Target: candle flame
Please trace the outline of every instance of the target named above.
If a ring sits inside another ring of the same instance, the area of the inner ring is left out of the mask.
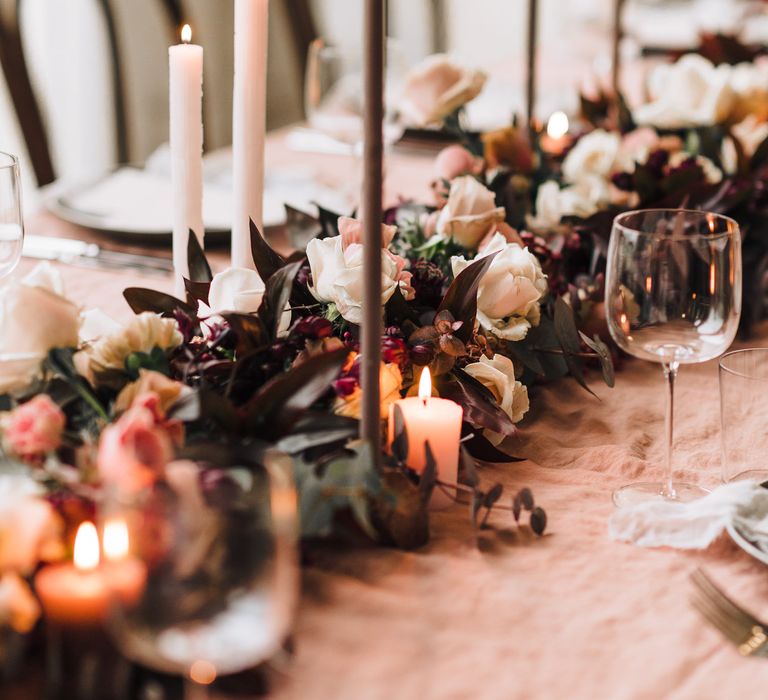
[[[716,272],[715,263],[711,261],[710,268],[710,293],[713,297],[715,293],[716,283]]]
[[[191,664],[189,671],[190,679],[194,682],[200,685],[210,685],[216,679],[217,673],[216,668],[211,662],[204,660],[197,660]]]
[[[192,30],[190,24],[185,24],[181,31],[181,39],[183,43],[188,44],[191,42],[192,36]]]
[[[714,234],[715,232],[716,224],[714,216],[713,217],[710,213],[707,217],[708,226],[709,226],[710,233]]]
[[[123,519],[114,519],[106,522],[104,527],[103,542],[104,552],[106,559],[113,561],[124,559],[128,555],[129,549],[129,538],[127,525]]]
[[[432,395],[432,386],[431,375],[428,367],[425,366],[422,371],[420,378],[419,384],[418,397],[426,403],[427,399]]]
[[[549,137],[554,138],[561,138],[567,134],[569,127],[569,121],[567,115],[562,111],[555,111],[550,117],[548,121],[546,130]]]
[[[74,546],[74,564],[77,569],[82,571],[95,569],[98,566],[100,557],[99,552],[99,540],[97,531],[95,525],[91,522],[84,522],[79,527],[76,536]]]

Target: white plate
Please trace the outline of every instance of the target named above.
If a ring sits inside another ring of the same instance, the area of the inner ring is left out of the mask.
[[[768,553],[760,549],[743,535],[733,523],[728,523],[726,530],[733,541],[742,549],[756,559],[767,565],[768,565]]]

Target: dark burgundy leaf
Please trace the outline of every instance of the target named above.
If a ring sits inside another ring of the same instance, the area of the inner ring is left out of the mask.
[[[486,428],[504,435],[514,435],[516,430],[510,418],[500,407],[484,387],[480,390],[477,382],[460,370],[454,369],[450,375],[444,375],[434,378],[440,395],[459,404],[464,409],[464,419],[475,427]]]
[[[425,468],[420,476],[419,489],[423,503],[428,503],[435,487],[437,476],[437,465],[429,441],[425,441],[424,445],[425,455]]]
[[[271,337],[263,323],[259,317],[251,314],[242,314],[230,312],[220,314],[228,323],[237,340],[236,352],[241,360],[245,354],[251,353],[268,345],[270,341]]]
[[[503,487],[501,483],[496,483],[485,495],[483,502],[483,506],[487,508],[491,508],[499,499],[503,492]]]
[[[523,461],[525,459],[510,455],[491,444],[482,434],[475,432],[472,438],[465,440],[463,444],[470,455],[474,458],[485,462],[496,463],[509,463]]]
[[[184,281],[187,294],[187,303],[193,306],[196,301],[201,301],[207,305],[208,305],[208,300],[210,288],[210,282],[194,282],[185,278]]]
[[[483,275],[490,266],[497,253],[494,253],[474,261],[459,274],[452,282],[438,310],[438,314],[445,310],[450,311],[454,320],[463,322],[462,326],[456,333],[457,337],[466,342],[470,340],[474,331],[474,327],[477,308],[477,297],[479,285]]]
[[[252,219],[250,221],[251,249],[254,262],[257,270],[265,284],[272,275],[285,265],[285,261],[267,242]]]
[[[173,317],[176,310],[179,309],[192,316],[196,315],[196,310],[185,302],[165,293],[149,289],[133,287],[129,287],[123,291],[123,295],[129,305],[134,312],[138,314],[147,311],[159,314],[165,317]]]
[[[248,427],[254,429],[262,427],[265,433],[275,439],[288,433],[302,414],[330,388],[332,381],[336,378],[348,355],[346,348],[308,358],[297,366],[269,381],[248,403],[245,408]]]
[[[392,454],[402,463],[406,463],[408,454],[408,437],[403,415],[402,410],[397,403],[393,403],[393,438],[391,446]]]
[[[266,289],[263,300],[258,313],[265,326],[276,336],[278,332],[283,313],[290,300],[296,275],[301,267],[302,261],[297,261],[286,265],[274,273],[266,282]]]
[[[189,273],[189,281],[197,283],[209,283],[213,278],[212,272],[202,247],[195,233],[190,228],[188,236],[187,258]]]

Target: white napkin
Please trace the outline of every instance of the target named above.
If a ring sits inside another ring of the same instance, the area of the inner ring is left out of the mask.
[[[702,498],[688,503],[681,503],[673,501],[652,501],[616,509],[609,522],[609,534],[612,539],[629,542],[646,547],[666,546],[683,549],[704,549],[720,535],[728,523],[734,523],[747,538],[765,545],[768,552],[768,490],[751,481],[738,481],[721,486]]]

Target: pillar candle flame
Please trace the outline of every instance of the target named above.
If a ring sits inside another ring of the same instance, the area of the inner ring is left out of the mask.
[[[432,393],[432,386],[431,375],[428,367],[425,366],[422,371],[419,382],[418,397],[426,404],[427,399],[431,397]]]
[[[91,522],[84,522],[79,527],[76,536],[74,546],[74,562],[75,568],[81,571],[93,570],[98,567],[100,558],[99,549],[99,540],[97,531],[95,525]]]
[[[546,130],[548,136],[554,139],[558,139],[564,136],[568,133],[569,125],[569,121],[567,115],[561,111],[555,111],[550,117],[548,121]]]
[[[182,27],[181,34],[181,41],[185,44],[190,44],[192,37],[192,30],[190,24],[186,24]]]

